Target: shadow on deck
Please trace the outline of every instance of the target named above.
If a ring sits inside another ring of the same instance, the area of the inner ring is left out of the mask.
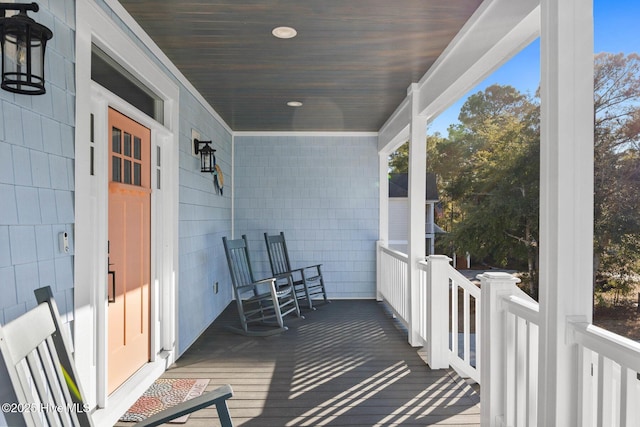
[[[238,321],[235,303],[231,304],[164,376],[168,378],[210,378],[209,390],[226,383],[233,385],[234,397],[228,401],[235,426],[330,426],[449,425],[480,426],[479,396],[451,370],[432,371],[407,342],[406,333],[392,318],[380,302],[349,299],[319,306],[317,311],[304,311],[305,319],[287,318],[288,331],[280,335],[266,338],[245,337],[234,334],[223,328],[228,324],[236,325]],[[186,426],[217,425],[215,409],[206,409],[191,415]]]

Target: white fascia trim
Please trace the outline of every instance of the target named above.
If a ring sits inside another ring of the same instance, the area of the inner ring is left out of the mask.
[[[377,132],[363,132],[355,131],[351,132],[347,131],[343,132],[321,131],[264,131],[266,132],[258,131],[237,131],[232,134],[240,137],[247,136],[251,137],[266,136],[307,137],[376,137],[380,134]]]
[[[386,140],[386,141],[379,137],[378,149],[379,153],[389,155],[394,152],[403,145],[408,142],[411,134],[411,130],[410,121],[405,124],[403,128],[396,132],[395,135],[389,135],[390,139]]]
[[[380,152],[392,152],[409,139],[409,127],[411,120],[411,111],[410,96],[407,96],[388,119],[379,131],[379,139],[378,148]],[[399,143],[399,139],[403,139],[405,140]]]
[[[410,94],[413,90],[419,99],[418,114],[433,118],[443,112],[489,75],[539,36],[540,28],[540,11],[539,0],[525,0],[515,2],[511,0],[485,0],[452,41],[420,80],[416,87],[410,86],[406,97],[379,131],[379,151],[393,151],[400,138],[400,134],[405,132],[411,121]]]
[[[436,117],[537,38],[540,33],[540,11],[539,0],[529,0],[514,2],[510,0],[494,0],[484,2],[419,82],[419,112],[430,118]]]
[[[117,0],[104,0],[118,18],[122,20],[125,24],[132,32],[151,52],[155,57],[159,59],[166,68],[201,104],[230,134],[234,134],[231,128],[204,98],[174,64],[135,20]]]

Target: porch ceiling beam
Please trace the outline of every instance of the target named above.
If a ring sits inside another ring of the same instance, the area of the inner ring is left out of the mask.
[[[378,148],[379,152],[392,153],[409,139],[412,108],[411,96],[409,94],[398,107],[379,132],[378,137]],[[408,93],[412,90],[410,86]]]
[[[435,63],[420,81],[419,111],[427,116],[429,120],[437,116],[539,36],[540,22],[539,0],[525,0],[521,1],[505,0],[495,0],[484,2],[470,19]]]
[[[439,58],[418,83],[417,91],[418,102],[417,111],[431,120],[444,111],[490,74],[538,37],[540,26],[540,15],[539,0],[486,0],[469,20]],[[410,124],[412,111],[409,94],[379,131],[379,151],[393,152],[396,135]]]

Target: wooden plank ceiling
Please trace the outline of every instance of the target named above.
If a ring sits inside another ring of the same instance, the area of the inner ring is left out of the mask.
[[[404,98],[409,85],[421,78],[480,4],[481,0],[222,0],[121,0],[119,1],[234,131],[378,131]],[[278,39],[272,36],[272,29],[279,26],[293,26],[299,34],[293,39]],[[295,108],[287,106],[287,101],[301,101],[303,106]]]

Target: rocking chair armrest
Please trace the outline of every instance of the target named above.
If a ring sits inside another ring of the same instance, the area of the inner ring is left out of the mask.
[[[304,272],[308,270],[314,269],[316,271],[313,273],[311,273],[315,276],[319,276],[321,275],[320,270],[320,266],[321,268],[322,264],[315,264],[317,265],[312,265],[304,267],[299,269],[304,276]]]
[[[287,279],[292,276],[292,272],[283,272],[285,273],[275,274],[272,278],[278,280],[283,279]],[[292,270],[295,271],[297,270]]]
[[[217,409],[222,427],[232,427],[232,423],[226,402],[226,400],[233,396],[233,391],[230,385],[227,384],[200,396],[181,403],[177,405],[162,411],[136,424],[135,427],[151,427],[160,425],[177,418],[186,415],[215,404]]]
[[[259,285],[266,284],[272,283],[270,282],[275,282],[275,278],[268,278],[260,280],[259,280],[249,284],[243,285],[238,286],[237,288],[240,292],[240,290],[255,288]]]
[[[278,274],[273,276],[276,291],[281,291],[293,286],[295,281],[293,277],[292,272],[286,272]]]
[[[274,282],[276,278],[274,277],[271,277],[259,280],[258,280],[252,283],[252,285],[257,285],[271,283],[269,282]]]

